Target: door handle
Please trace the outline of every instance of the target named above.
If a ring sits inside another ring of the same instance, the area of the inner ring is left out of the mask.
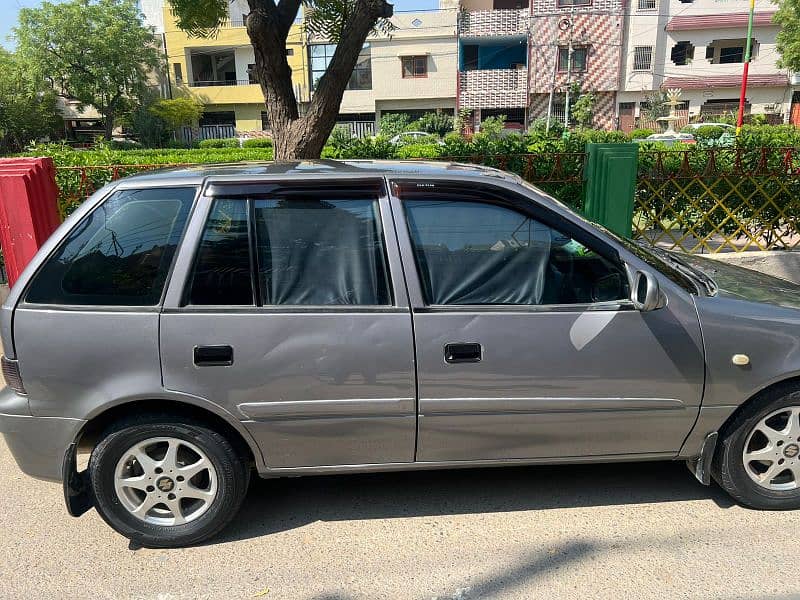
[[[482,358],[482,346],[478,343],[450,343],[445,345],[444,350],[444,358],[447,363],[481,362]]]
[[[194,364],[197,366],[231,366],[233,363],[233,348],[229,345],[210,345],[208,346],[195,346],[194,351]]]

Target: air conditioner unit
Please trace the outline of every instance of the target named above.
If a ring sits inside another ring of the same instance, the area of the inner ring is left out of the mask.
[[[790,84],[796,86],[800,86],[800,73],[793,73],[790,77]]]

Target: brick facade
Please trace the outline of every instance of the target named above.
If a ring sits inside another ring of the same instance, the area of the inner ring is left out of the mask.
[[[470,12],[464,11],[459,14],[459,35],[463,37],[480,37],[513,36],[517,35],[526,36],[528,31],[528,21],[529,13],[528,9],[519,9],[517,10],[487,10]]]
[[[594,92],[596,100],[592,127],[599,129],[616,129],[616,119],[615,100],[616,96],[614,92]],[[541,118],[546,118],[549,99],[549,93],[531,94],[530,98],[529,117],[530,121]],[[551,117],[563,121],[564,113],[564,93],[554,95],[554,103],[555,109]]]

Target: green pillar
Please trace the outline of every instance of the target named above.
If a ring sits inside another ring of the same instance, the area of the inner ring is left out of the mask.
[[[604,226],[617,234],[627,237],[631,237],[634,202],[638,165],[638,143],[597,144],[591,143],[586,145],[587,159],[584,172],[585,185],[584,190],[584,215],[589,219]]]

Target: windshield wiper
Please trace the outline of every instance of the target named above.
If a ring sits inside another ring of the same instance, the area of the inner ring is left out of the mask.
[[[716,295],[718,291],[718,287],[715,281],[705,273],[682,260],[669,251],[656,247],[650,247],[649,250],[658,256],[671,264],[674,268],[695,281],[699,282],[710,296]]]

